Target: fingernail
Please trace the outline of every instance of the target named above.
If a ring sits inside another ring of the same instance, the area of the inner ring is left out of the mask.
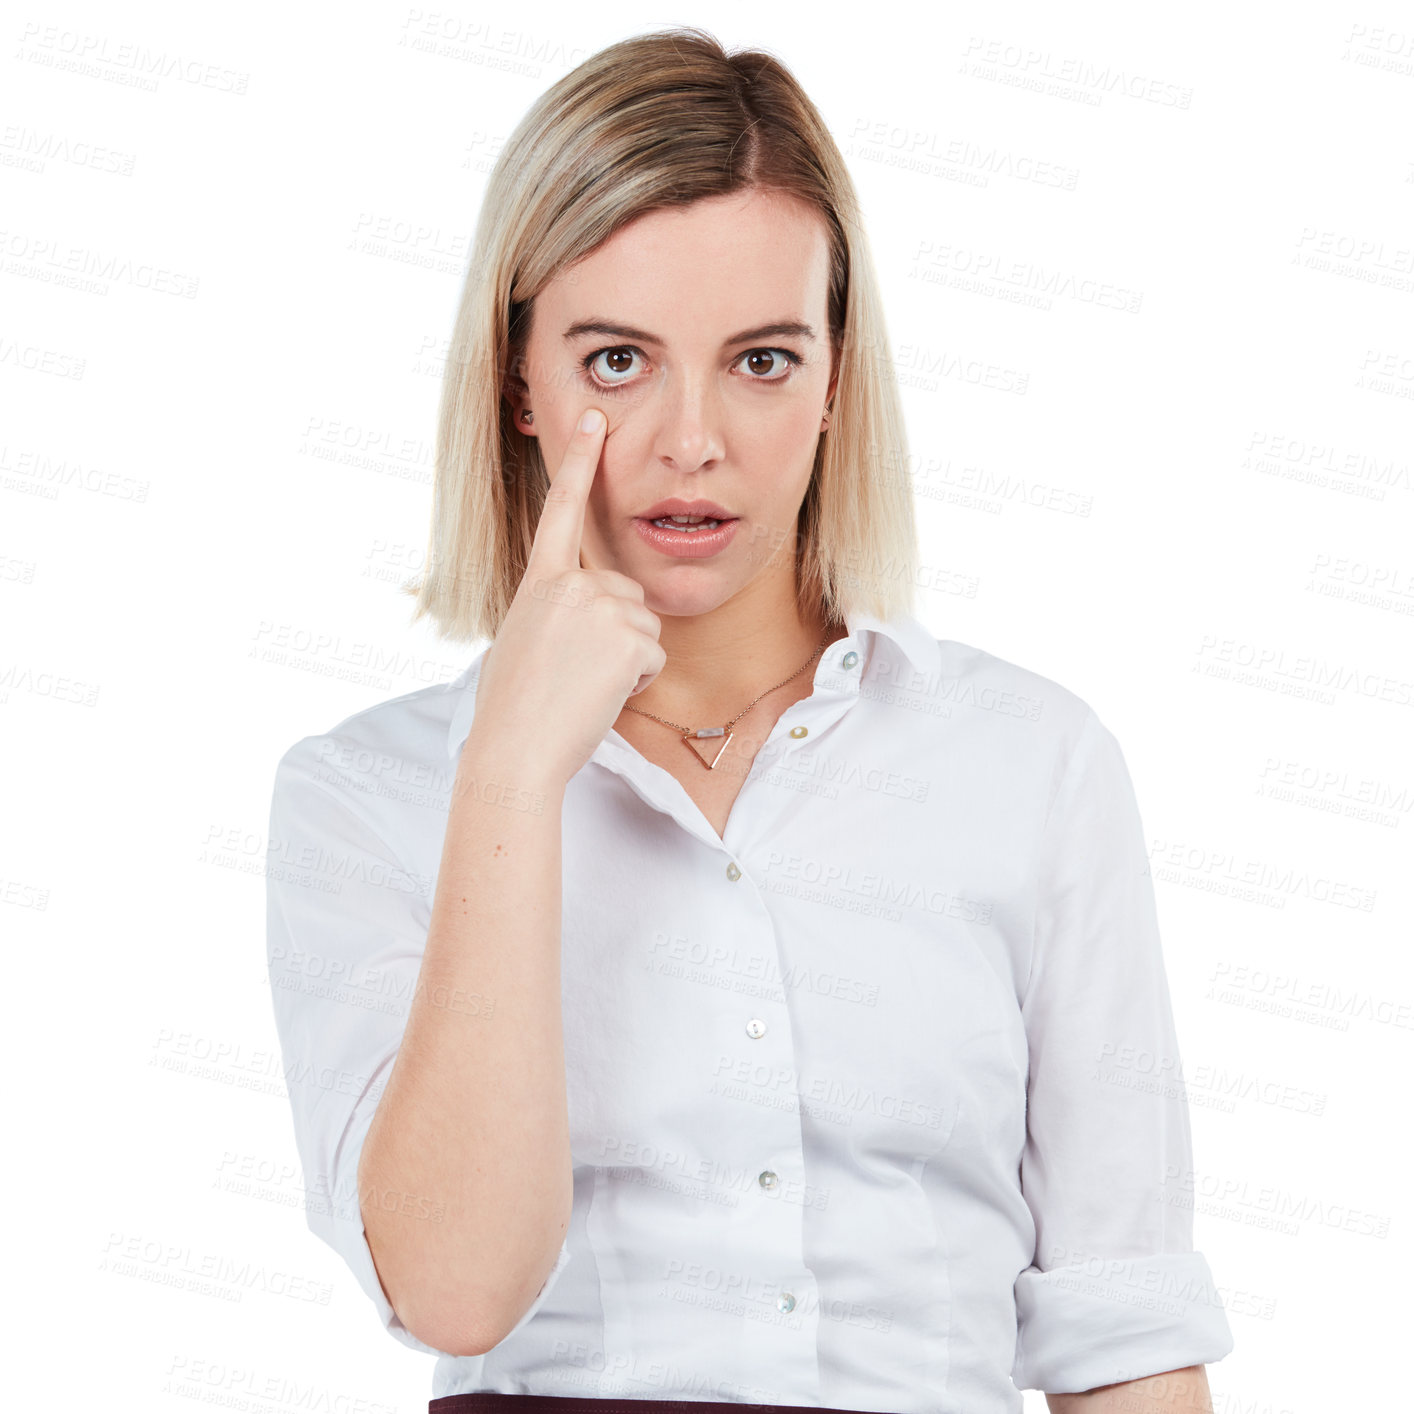
[[[600,412],[596,409],[589,409],[582,416],[578,425],[580,431],[587,433],[595,432],[599,428]]]

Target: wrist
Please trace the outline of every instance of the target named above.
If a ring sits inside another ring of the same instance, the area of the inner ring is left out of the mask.
[[[554,761],[530,749],[519,739],[510,740],[487,733],[477,733],[474,728],[465,742],[458,761],[453,789],[454,802],[469,793],[488,803],[508,804],[533,798],[545,804],[561,799],[568,779]]]

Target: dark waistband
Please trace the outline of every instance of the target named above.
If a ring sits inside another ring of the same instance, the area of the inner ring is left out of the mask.
[[[492,1392],[472,1392],[431,1399],[428,1414],[877,1414],[877,1411],[824,1410],[811,1406],[786,1406],[743,1403],[594,1397],[549,1396]]]

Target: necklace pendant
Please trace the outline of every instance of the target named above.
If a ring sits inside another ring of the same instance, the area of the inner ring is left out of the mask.
[[[735,734],[722,727],[700,729],[683,735],[683,740],[703,763],[707,769],[713,769]],[[721,738],[721,743],[709,757],[710,747],[705,745],[705,741]],[[703,741],[704,745],[698,745],[699,740]]]

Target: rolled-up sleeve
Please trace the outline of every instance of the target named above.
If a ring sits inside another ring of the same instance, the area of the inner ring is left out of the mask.
[[[1012,1381],[1018,1388],[1070,1393],[1219,1360],[1233,1349],[1233,1338],[1207,1262],[1192,1246],[1190,1124],[1145,838],[1134,790],[1120,747],[1113,735],[1088,708],[1056,790],[1043,833],[1032,955],[1022,1009],[1029,1050],[1027,1133],[1021,1167],[1022,1191],[1037,1230],[1034,1260],[1016,1279],[1017,1339]]]
[[[266,856],[268,973],[303,1182],[308,1228],[344,1258],[390,1334],[415,1351],[441,1354],[405,1328],[381,1285],[364,1229],[357,1174],[362,1146],[398,1052],[421,966],[430,912],[430,881],[410,871],[382,836],[365,803],[320,771],[320,737],[297,742],[278,762],[272,798]],[[514,1329],[519,1330],[541,1306],[569,1258],[567,1241],[542,1291]],[[437,1204],[415,1198],[404,1200],[404,1209],[433,1223],[442,1217]]]

